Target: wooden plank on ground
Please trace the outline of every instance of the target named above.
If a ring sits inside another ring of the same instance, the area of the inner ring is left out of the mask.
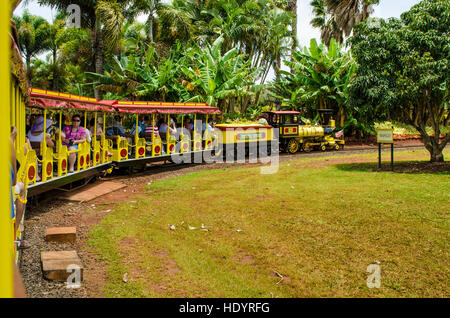
[[[121,183],[109,181],[104,181],[106,182],[101,182],[86,186],[86,187],[66,193],[62,198],[63,199],[71,201],[76,201],[80,202],[82,201],[87,202],[104,195],[109,193],[126,187],[126,185]]]
[[[77,255],[76,251],[53,251],[49,252],[41,252],[41,261],[43,273],[45,278],[50,280],[57,281],[67,281],[67,278],[74,273],[75,270],[80,270],[79,274],[80,280],[82,280],[83,274],[83,267],[81,261]]]
[[[57,242],[63,243],[64,242],[75,242],[76,238],[76,227],[52,227],[54,228],[50,228],[46,229],[45,237],[46,241]]]

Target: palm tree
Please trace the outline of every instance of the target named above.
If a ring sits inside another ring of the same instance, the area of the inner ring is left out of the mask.
[[[186,43],[193,38],[193,33],[194,29],[193,24],[194,22],[192,13],[190,11],[191,0],[173,0],[171,4],[162,4],[158,13],[160,26],[158,36],[159,40],[170,45],[174,44],[177,40],[182,43]]]
[[[114,0],[110,1],[104,0],[83,0],[76,3],[80,6],[82,27],[90,28],[92,34],[94,54],[93,59],[93,69],[96,73],[103,74],[104,53],[113,52],[117,47],[121,37],[121,29],[123,25],[124,18],[122,13],[130,1],[120,1]],[[62,11],[66,11],[67,7],[75,2],[72,0],[38,0],[39,5],[47,5]],[[100,98],[100,93],[96,90],[95,97]]]
[[[147,37],[150,43],[154,43],[154,30],[155,16],[160,9],[162,8],[161,4],[161,0],[134,0],[127,13],[127,18],[132,21],[136,16],[142,13],[147,14],[148,16],[146,23],[148,30]]]
[[[333,15],[337,25],[340,29],[344,31],[345,36],[349,36],[356,22],[357,23],[366,20],[370,15],[373,11],[373,6],[379,3],[379,0],[327,0],[325,1],[328,12]]]
[[[13,19],[16,25],[18,37],[18,45],[25,58],[27,71],[27,75],[29,83],[31,86],[32,78],[32,67],[31,62],[32,58],[46,51],[50,48],[51,43],[48,41],[50,32],[50,25],[44,18],[36,16],[30,14],[26,9],[21,17],[14,16]]]
[[[312,26],[316,27],[321,29],[321,38],[329,48],[331,38],[333,38],[339,43],[343,43],[343,31],[339,28],[333,15],[331,15],[327,12],[325,4],[326,0],[313,0],[310,4],[313,8],[313,13],[315,17],[310,22]]]
[[[281,68],[281,60],[289,55],[289,51],[292,55],[297,45],[292,43],[290,48],[288,47],[289,39],[296,38],[293,33],[293,30],[289,30],[287,26],[291,25],[292,21],[297,17],[290,12],[287,12],[279,8],[275,7],[268,12],[265,20],[264,20],[268,30],[265,44],[267,51],[267,55],[270,60],[269,66],[273,66],[276,76],[279,77]],[[267,68],[261,82],[264,83],[269,70]]]
[[[52,70],[51,83],[50,89],[56,91],[60,88],[62,88],[61,85],[58,85],[58,78],[59,68],[57,64],[59,45],[59,39],[61,34],[65,29],[65,13],[59,12],[56,17],[52,25],[49,25],[49,29],[48,36],[46,40],[48,44],[48,48],[51,52],[50,57],[47,57],[47,63],[51,63],[50,69]],[[45,68],[41,62],[40,70],[45,69]],[[46,62],[40,61],[44,63]]]
[[[297,35],[297,28],[298,30],[297,23],[298,25],[297,16],[297,0],[290,0],[288,1],[289,5],[289,11],[293,14],[294,18],[292,21],[292,38],[291,51],[291,55],[293,54],[298,44]]]

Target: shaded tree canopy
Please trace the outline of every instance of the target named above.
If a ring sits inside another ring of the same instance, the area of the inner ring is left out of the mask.
[[[350,87],[351,101],[355,106],[360,108],[365,121],[384,120],[388,115],[394,120],[413,125],[421,135],[426,148],[430,153],[432,162],[444,160],[442,151],[450,138],[449,133],[440,141],[440,125],[448,125],[449,88],[450,70],[450,3],[445,0],[424,0],[401,15],[401,19],[390,19],[386,21],[382,19],[371,20],[366,23],[357,25],[354,31],[354,35],[350,40],[352,53],[358,64],[357,76],[352,82]],[[433,135],[428,135],[425,130],[426,125],[431,125],[433,129]]]

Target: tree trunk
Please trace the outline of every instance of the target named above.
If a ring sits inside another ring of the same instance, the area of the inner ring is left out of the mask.
[[[433,142],[432,148],[432,152],[430,152],[430,162],[444,162],[444,158],[442,150],[440,150],[438,146],[436,146]]]
[[[292,37],[291,56],[291,62],[295,61],[294,60],[294,58],[293,58],[295,50],[297,46],[297,0],[290,0],[292,1],[291,10],[294,15],[294,19],[292,27]],[[290,70],[291,73],[294,73],[294,71],[292,67]]]
[[[97,19],[95,24],[94,37],[94,51],[95,69],[95,73],[99,74],[103,74],[103,43],[101,31],[100,21]],[[101,99],[100,93],[98,89],[94,88],[94,94],[96,99]]]
[[[447,143],[450,139],[450,134],[447,134],[440,144],[439,139],[440,133],[439,128],[435,136],[430,136],[426,133],[425,129],[425,125],[414,125],[419,132],[421,136],[426,149],[430,152],[430,163],[437,162],[444,162],[443,151]]]
[[[53,74],[52,85],[52,89],[53,91],[57,91],[58,89],[56,83],[56,67],[57,67],[56,63],[57,53],[56,49],[53,49],[53,71],[52,69]]]
[[[148,22],[149,26],[148,24],[149,29],[148,38],[150,42],[150,43],[154,43],[153,30],[153,12],[150,12],[150,14]]]
[[[281,57],[279,54],[276,59],[275,70],[274,68],[276,79],[277,80],[278,80],[280,76],[281,66]]]

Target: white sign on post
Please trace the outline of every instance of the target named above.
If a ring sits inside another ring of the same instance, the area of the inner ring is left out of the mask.
[[[377,129],[377,143],[388,143],[392,144],[393,142],[393,129],[391,128],[385,128],[381,129]]]

